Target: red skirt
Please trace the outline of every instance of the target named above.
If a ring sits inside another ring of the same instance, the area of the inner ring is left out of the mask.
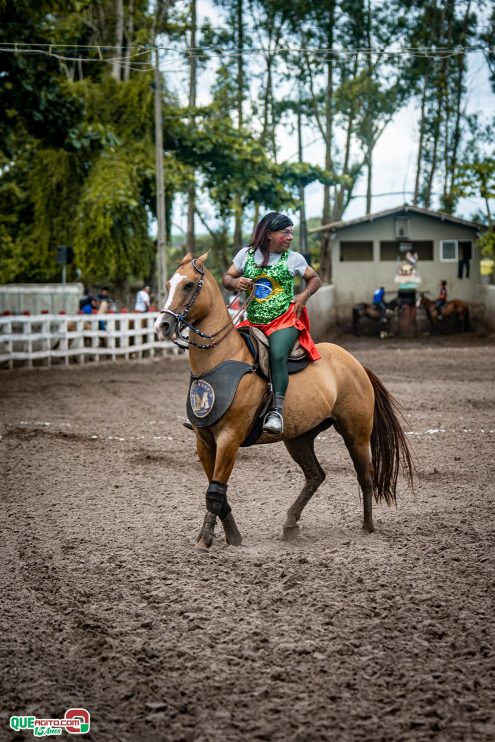
[[[287,311],[269,323],[265,324],[256,324],[246,320],[238,324],[237,327],[249,326],[253,326],[260,329],[268,337],[275,331],[291,327],[295,327],[299,332],[299,342],[312,362],[321,358],[316,345],[310,335],[310,325],[309,316],[306,307],[303,307],[300,317],[297,317],[295,311],[295,305],[291,304]]]

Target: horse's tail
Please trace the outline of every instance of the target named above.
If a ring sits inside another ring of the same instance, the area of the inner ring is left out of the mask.
[[[399,403],[388,391],[375,374],[367,368],[364,368],[373,387],[375,398],[373,427],[370,441],[371,451],[371,461],[374,472],[373,478],[374,488],[374,495],[377,502],[384,500],[389,505],[396,503],[396,494],[398,475],[401,467],[409,487],[413,488],[414,467],[408,442],[400,424],[399,417],[402,413]]]

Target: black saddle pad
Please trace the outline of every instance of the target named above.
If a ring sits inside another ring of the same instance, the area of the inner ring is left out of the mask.
[[[256,366],[235,360],[228,360],[199,377],[191,374],[190,384],[186,407],[189,421],[197,427],[206,427],[216,422],[226,413],[233,401],[240,379],[247,373],[251,373],[256,370]]]

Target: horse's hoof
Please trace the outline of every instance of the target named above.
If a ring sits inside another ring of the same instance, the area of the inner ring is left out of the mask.
[[[227,544],[235,546],[240,546],[242,543],[242,537],[236,525],[231,512],[222,522],[225,534]]]
[[[200,537],[194,546],[195,549],[203,552],[208,551],[211,545],[211,542],[208,544],[203,537]]]
[[[293,526],[287,527],[285,525],[283,528],[283,532],[282,539],[285,541],[290,541],[294,540],[298,538],[300,534],[300,527],[297,525]]]
[[[373,524],[369,524],[363,523],[362,530],[363,532],[367,534],[371,534],[375,532],[375,529]]]
[[[242,537],[240,533],[236,533],[238,534],[232,534],[226,535],[226,540],[227,544],[235,546],[238,546],[242,545]]]

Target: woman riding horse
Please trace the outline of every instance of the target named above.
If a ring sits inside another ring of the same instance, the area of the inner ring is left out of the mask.
[[[439,309],[436,301],[429,299],[423,291],[418,298],[417,302],[417,306],[423,306],[426,312],[427,317],[431,325],[434,330],[438,329],[439,325],[435,325],[437,320],[446,318],[454,315],[459,331],[464,332],[469,331],[470,315],[469,308],[467,303],[458,299],[449,300]]]
[[[196,549],[209,549],[213,542],[216,519],[220,518],[228,544],[239,545],[242,541],[227,498],[228,483],[240,448],[246,441],[263,406],[268,386],[265,377],[259,374],[251,353],[231,319],[216,281],[205,267],[207,253],[195,259],[188,253],[168,283],[168,297],[155,322],[155,329],[160,339],[188,344],[191,373],[188,399],[196,438],[196,449],[208,480],[205,517],[196,545]],[[283,441],[290,455],[304,473],[305,482],[299,495],[289,508],[283,530],[284,538],[292,538],[298,533],[298,522],[304,508],[326,477],[316,455],[313,444],[321,432],[333,426],[342,437],[350,454],[363,495],[364,530],[373,533],[372,498],[395,504],[398,474],[401,464],[408,479],[412,478],[412,464],[407,440],[398,420],[395,401],[376,376],[341,347],[328,343],[317,345],[320,358],[290,377],[284,413],[284,432],[278,435],[263,432],[255,442],[260,445]],[[233,390],[225,381],[235,371],[236,382]]]
[[[279,435],[283,431],[283,406],[289,381],[287,363],[291,351],[298,337],[310,360],[317,360],[321,357],[309,334],[309,318],[305,306],[307,301],[320,287],[320,279],[301,254],[290,250],[293,234],[293,222],[285,215],[272,211],[263,217],[257,227],[251,244],[237,253],[231,266],[223,277],[223,285],[230,290],[254,291],[253,298],[247,310],[247,323],[258,327],[269,339],[269,351],[271,378],[274,396],[274,406],[265,418],[263,431]],[[306,282],[306,289],[294,296],[294,275],[300,275]]]

